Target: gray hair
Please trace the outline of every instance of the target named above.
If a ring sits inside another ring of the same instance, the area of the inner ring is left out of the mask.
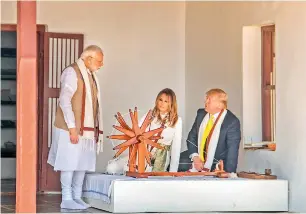
[[[86,47],[82,53],[81,55],[81,59],[85,60],[88,56],[89,57],[95,56],[95,54],[100,52],[103,56],[103,52],[101,48],[95,45],[91,45],[87,47]]]

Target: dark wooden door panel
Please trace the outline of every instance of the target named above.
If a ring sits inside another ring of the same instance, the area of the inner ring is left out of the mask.
[[[54,119],[59,96],[60,80],[61,73],[64,69],[66,67],[77,60],[80,56],[83,50],[83,42],[84,38],[83,34],[75,34],[57,33],[47,32],[44,36],[44,74],[42,79],[43,83],[43,101],[42,103],[43,107],[41,119],[42,119],[42,125],[39,130],[42,134],[40,145],[41,145],[40,168],[40,174],[39,191],[61,191],[60,184],[59,172],[54,172],[53,167],[47,163],[48,155],[52,142],[52,135]]]

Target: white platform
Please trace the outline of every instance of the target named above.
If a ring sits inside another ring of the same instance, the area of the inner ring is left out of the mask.
[[[157,178],[126,180],[114,180],[110,186],[111,190],[110,203],[108,203],[103,200],[92,197],[84,198],[92,207],[115,213],[150,212],[199,212],[246,211],[288,211],[288,182],[285,180],[270,180],[232,179],[200,178],[169,178]]]

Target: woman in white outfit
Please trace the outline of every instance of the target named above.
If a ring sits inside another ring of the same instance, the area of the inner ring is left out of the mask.
[[[62,192],[62,199],[61,208],[66,209],[85,209],[90,206],[81,199],[82,191],[82,187],[86,171],[95,171],[96,159],[96,152],[103,138],[102,131],[102,122],[101,117],[102,115],[100,97],[100,87],[95,73],[103,64],[103,52],[98,46],[89,46],[83,52],[80,59],[66,68],[62,73],[61,78],[61,84],[59,102],[56,113],[52,136],[52,144],[49,152],[48,163],[53,166],[55,171],[61,171],[60,177]]]
[[[170,172],[177,172],[179,164],[180,154],[181,149],[182,131],[182,119],[178,116],[177,109],[177,102],[175,93],[171,89],[167,88],[159,92],[156,98],[155,105],[153,112],[154,119],[148,127],[146,131],[147,131],[159,128],[163,125],[167,127],[161,133],[162,139],[159,139],[157,143],[163,145],[165,149],[163,150],[155,148],[150,149],[152,156],[151,166],[147,165],[146,170],[147,172],[154,171],[167,171],[168,167]],[[124,173],[127,169],[128,157],[122,157],[110,161],[107,168],[107,173],[113,174],[117,174]],[[140,125],[144,120],[146,115],[144,115],[140,121]]]

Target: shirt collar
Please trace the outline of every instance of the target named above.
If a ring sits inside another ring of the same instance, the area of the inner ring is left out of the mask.
[[[87,73],[91,75],[92,75],[92,71],[91,73],[90,70],[86,68]]]
[[[220,110],[220,112],[213,114],[213,121],[216,121],[217,118],[221,112]]]

